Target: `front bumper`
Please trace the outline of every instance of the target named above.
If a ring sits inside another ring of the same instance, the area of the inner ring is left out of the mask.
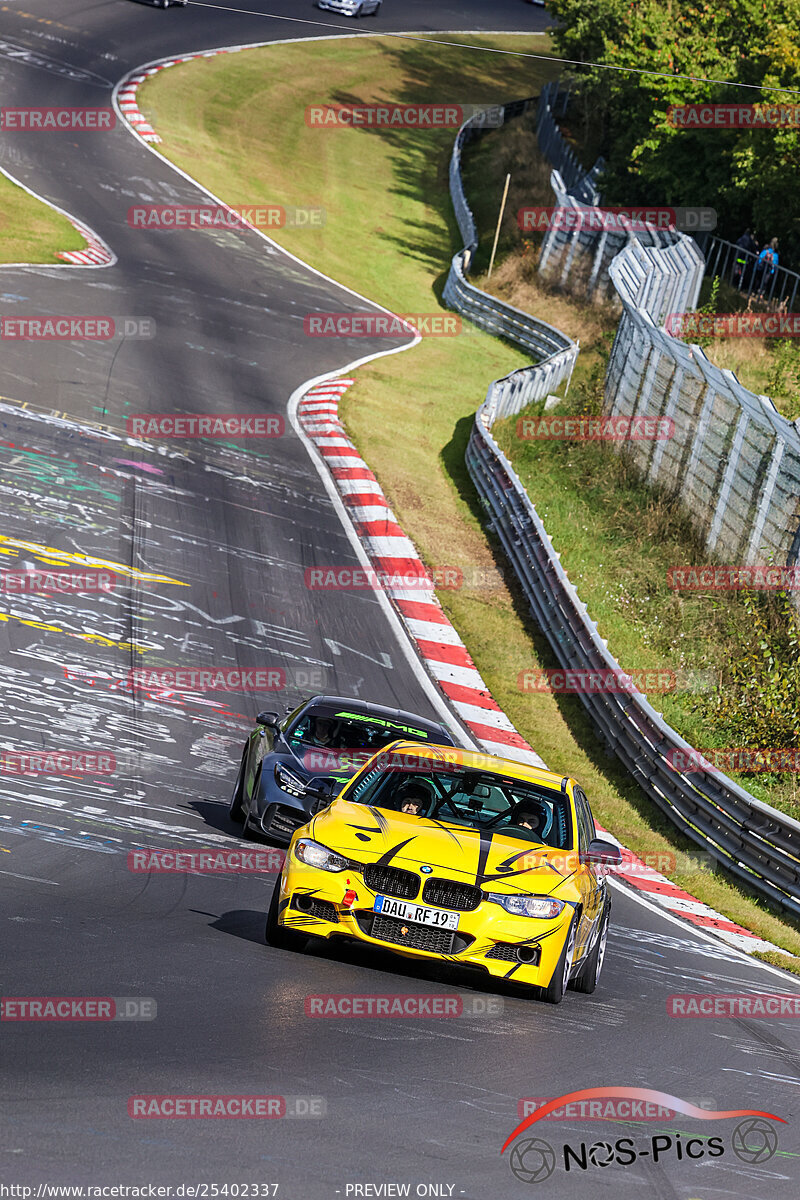
[[[314,798],[294,796],[278,786],[270,769],[268,777],[261,783],[253,806],[253,810],[247,821],[249,827],[259,833],[271,843],[281,846],[287,846],[295,832],[310,821],[317,803]]]
[[[308,823],[311,817],[299,808],[280,802],[268,804],[258,818],[248,818],[249,827],[256,829],[268,842],[281,846],[288,846],[294,833]]]
[[[305,935],[324,938],[347,937],[410,957],[433,959],[481,969],[498,978],[535,986],[548,986],[559,959],[574,912],[569,903],[558,917],[549,920],[512,916],[496,903],[484,900],[471,912],[459,911],[459,928],[455,931],[419,925],[373,912],[376,893],[367,887],[360,873],[344,871],[335,873],[308,867],[288,855],[281,878],[279,923]],[[351,905],[345,906],[345,894],[349,889],[357,894]]]

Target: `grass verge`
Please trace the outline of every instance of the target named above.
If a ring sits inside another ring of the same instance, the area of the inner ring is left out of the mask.
[[[328,216],[323,230],[281,230],[276,239],[308,262],[400,313],[437,311],[450,256],[460,245],[447,188],[447,168],[454,131],[312,129],[303,120],[306,105],[454,99],[488,104],[533,93],[559,66],[429,44],[414,45],[378,38],[270,47],[193,63],[158,74],[144,85],[140,103],[145,114],[157,120],[165,154],[229,203],[323,205]],[[484,574],[485,584],[441,593],[441,600],[500,705],[553,769],[578,776],[587,790],[598,818],[638,854],[690,850],[599,744],[576,697],[520,693],[516,680],[522,668],[553,665],[546,643],[531,622],[517,583],[483,526],[482,513],[463,461],[474,412],[490,380],[525,363],[518,350],[478,334],[451,338],[427,338],[412,352],[383,359],[362,368],[342,407],[349,432],[380,480],[399,520],[430,565],[452,565]],[[716,874],[704,872],[672,877],[715,908],[797,955],[800,951],[800,932]],[[506,37],[480,40],[499,47],[543,50],[544,38]]]
[[[51,263],[59,261],[56,257],[58,252],[80,250],[86,247],[84,239],[67,219],[48,205],[32,196],[0,173],[0,263]]]

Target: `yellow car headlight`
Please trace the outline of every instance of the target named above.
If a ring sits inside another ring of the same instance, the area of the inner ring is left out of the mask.
[[[315,841],[307,838],[301,838],[295,843],[294,850],[295,857],[302,863],[311,867],[333,872],[338,872],[349,868],[351,864],[349,860]]]
[[[486,893],[486,899],[500,905],[510,914],[543,919],[551,919],[559,915],[565,907],[565,901],[548,897],[530,896],[508,894]]]

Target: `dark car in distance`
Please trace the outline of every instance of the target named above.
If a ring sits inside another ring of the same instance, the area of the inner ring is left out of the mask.
[[[245,743],[229,809],[232,820],[243,824],[245,838],[261,836],[275,844],[287,846],[293,834],[325,803],[323,797],[336,793],[374,753],[398,739],[436,745],[455,746],[453,738],[445,726],[412,713],[350,698],[317,694],[281,719],[277,712],[267,711],[258,714],[256,726]]]

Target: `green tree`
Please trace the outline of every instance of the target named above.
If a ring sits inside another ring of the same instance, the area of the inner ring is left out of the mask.
[[[579,111],[584,123],[583,139],[599,146],[607,165],[603,180],[604,198],[608,203],[631,204],[653,203],[711,206],[719,212],[719,232],[735,239],[746,224],[754,225],[762,239],[779,236],[782,256],[800,264],[800,210],[794,190],[800,159],[800,129],[692,130],[672,127],[668,115],[670,106],[709,102],[800,104],[800,94],[793,97],[788,89],[800,89],[800,0],[734,0],[726,7],[703,3],[680,5],[671,0],[665,5],[654,0],[550,0],[549,9],[560,23],[552,32],[557,52],[565,58],[599,62],[620,70],[585,67],[566,68],[581,80]],[[683,79],[681,74],[756,86],[747,88]],[[788,90],[777,92],[761,91],[765,86]],[[658,75],[637,74],[643,70],[662,73]]]

